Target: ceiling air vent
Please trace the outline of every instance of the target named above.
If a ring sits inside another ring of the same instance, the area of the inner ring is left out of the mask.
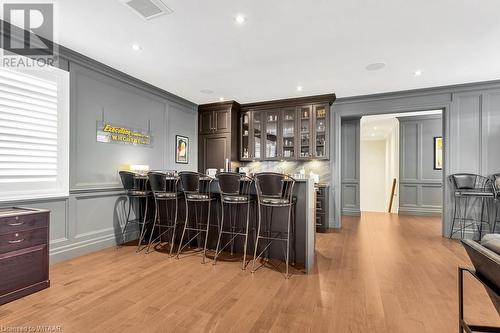
[[[174,12],[169,8],[160,0],[120,0],[123,4],[130,8],[131,10],[142,18],[148,20],[159,16],[165,14],[169,14]]]

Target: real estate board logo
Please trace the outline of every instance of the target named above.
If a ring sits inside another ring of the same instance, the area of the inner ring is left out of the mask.
[[[52,3],[3,3],[3,19],[1,27],[3,55],[8,56],[17,57],[16,61],[4,58],[2,62],[4,66],[16,67],[21,65],[26,66],[26,64],[19,64],[19,56],[26,57],[33,63],[34,67],[46,65],[54,65],[55,57],[55,53],[53,40],[54,34],[54,7]]]

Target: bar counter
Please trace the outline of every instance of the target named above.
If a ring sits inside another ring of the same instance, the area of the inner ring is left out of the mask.
[[[314,182],[310,179],[296,180],[293,193],[296,199],[295,212],[295,243],[290,254],[291,256],[291,262],[295,262],[295,267],[309,274],[313,270],[315,255],[315,197]],[[207,248],[214,250],[217,242],[217,221],[221,215],[221,206],[219,197],[220,191],[217,179],[206,179],[211,181],[210,188],[210,192],[216,195],[217,200],[212,202],[210,223],[215,226],[210,227],[208,243]],[[257,228],[258,215],[257,215],[256,201],[251,207],[247,258],[253,258],[254,242],[254,233],[251,228]],[[286,208],[274,208],[273,217],[273,230],[286,230],[286,220],[287,212]],[[282,242],[273,242],[269,249],[269,257],[284,261]],[[238,205],[240,210],[236,213],[237,219],[237,226],[243,226],[246,222],[246,205]],[[183,222],[185,218],[185,202],[182,196],[178,202],[179,208],[178,217],[178,221]],[[234,244],[234,249],[236,253],[243,253],[243,237],[237,237]],[[199,217],[204,220],[206,215],[206,204],[198,208]],[[191,208],[190,213],[190,221],[194,221],[195,217]],[[265,242],[259,242],[259,249],[263,249]],[[224,237],[228,236],[224,236],[220,243],[224,244]],[[228,220],[226,220],[224,225],[228,226]],[[149,211],[154,211],[154,203],[153,206]],[[251,193],[255,193],[255,188],[253,188]],[[179,235],[175,239],[179,242]]]

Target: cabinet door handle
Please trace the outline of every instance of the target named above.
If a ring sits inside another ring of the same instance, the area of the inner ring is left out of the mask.
[[[24,241],[24,239],[20,239],[16,240],[9,240],[8,242],[9,244],[13,244],[20,243]]]
[[[14,223],[10,223],[7,225],[12,226],[19,226],[24,224],[25,223],[23,220],[22,222]]]

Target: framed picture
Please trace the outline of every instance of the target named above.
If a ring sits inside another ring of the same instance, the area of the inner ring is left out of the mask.
[[[178,163],[184,164],[188,164],[189,158],[189,138],[184,136],[178,135],[176,135],[176,139],[175,142],[176,144],[175,149],[176,153],[175,162]]]
[[[442,170],[443,162],[443,141],[442,137],[434,137],[434,170]]]

